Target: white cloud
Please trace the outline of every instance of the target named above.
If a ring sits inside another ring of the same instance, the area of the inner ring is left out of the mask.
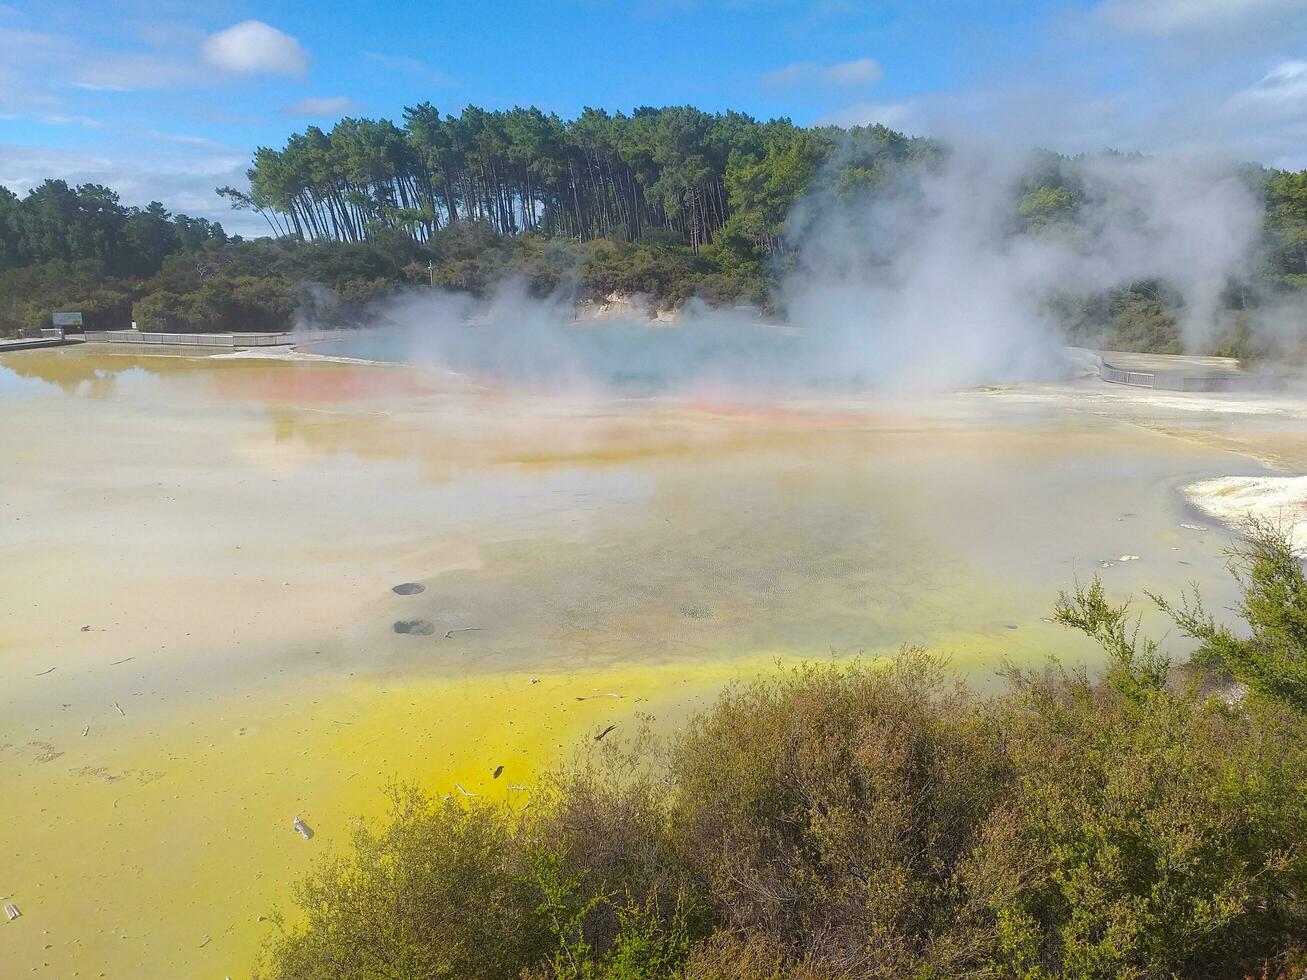
[[[1100,0],[1094,11],[1115,28],[1126,33],[1160,36],[1251,29],[1271,29],[1286,21],[1296,19],[1305,12],[1303,0]]]
[[[869,57],[851,61],[833,64],[824,70],[823,78],[833,84],[844,85],[873,84],[883,76],[883,70],[877,61]]]
[[[201,49],[204,62],[217,69],[234,74],[278,74],[301,78],[307,71],[309,55],[297,39],[261,21],[247,20],[210,36],[204,42]]]
[[[101,120],[82,114],[47,113],[34,116],[36,120],[46,125],[57,126],[67,126],[74,125],[93,129],[102,128],[104,124]]]
[[[364,58],[369,62],[381,68],[415,74],[422,74],[430,71],[427,65],[419,59],[403,55],[393,55],[369,51],[364,53]]]
[[[838,86],[872,85],[883,77],[883,70],[877,61],[871,57],[825,65],[814,62],[795,62],[781,69],[770,72],[763,76],[763,84],[772,88],[815,83]]]
[[[93,47],[73,37],[26,30],[0,28],[0,49],[6,53],[0,64],[0,98],[8,110],[20,110],[33,107],[60,107],[68,104],[68,89],[116,93],[172,88],[203,83],[204,75],[197,66],[170,52],[152,51],[124,51]]]
[[[72,43],[56,35],[16,29],[0,29],[0,47],[5,53],[0,60],[0,106],[11,115],[27,115],[34,111],[49,111],[63,106],[66,100],[49,91],[39,67],[43,65],[56,71],[67,63],[74,49]]]
[[[404,55],[395,55],[372,51],[363,53],[363,58],[370,67],[394,73],[401,73],[415,80],[430,84],[447,85],[453,84],[454,80],[452,77],[417,58]]]
[[[282,114],[295,118],[310,118],[337,117],[347,114],[356,108],[357,104],[354,99],[344,96],[334,96],[302,99],[284,108]]]
[[[1300,116],[1307,111],[1307,61],[1295,60],[1286,60],[1277,65],[1255,84],[1234,94],[1229,101],[1229,108],[1235,111],[1251,111],[1277,117],[1290,115]]]
[[[71,184],[91,182],[104,184],[118,192],[124,205],[142,206],[153,200],[162,201],[169,210],[220,221],[229,232],[250,235],[267,234],[267,227],[257,215],[230,210],[214,192],[215,186],[243,184],[249,157],[243,152],[209,152],[193,146],[179,146],[173,151],[160,150],[150,154],[148,167],[142,167],[140,153],[105,150],[86,152],[20,144],[0,144],[0,184],[21,195],[48,178],[65,180]]]
[[[832,125],[844,127],[865,126],[880,124],[892,129],[905,131],[912,135],[920,134],[924,125],[920,107],[914,100],[899,102],[858,102],[828,114],[817,120],[817,125]]]
[[[770,88],[777,88],[795,84],[806,78],[810,78],[817,66],[813,63],[805,62],[803,63],[792,63],[784,68],[771,71],[764,74],[762,81],[764,85]]]
[[[230,152],[244,152],[220,141],[205,137],[188,134],[180,134],[163,132],[156,130],[151,130],[146,134],[151,138],[163,142],[179,144],[185,146],[192,146],[223,150]]]
[[[118,92],[157,90],[196,85],[203,81],[202,73],[193,65],[168,54],[144,52],[88,52],[86,58],[69,67],[74,86],[93,91]]]
[[[1227,144],[1236,148],[1239,157],[1286,169],[1297,169],[1307,166],[1307,67],[1307,60],[1285,60],[1276,65],[1257,82],[1232,94],[1211,113],[1210,124],[1223,134]]]

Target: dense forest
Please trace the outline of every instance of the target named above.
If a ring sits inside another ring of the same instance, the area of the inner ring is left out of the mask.
[[[802,128],[784,119],[761,121],[740,113],[705,113],[690,107],[640,108],[628,115],[588,109],[571,121],[530,108],[491,112],[471,106],[455,117],[424,103],[405,110],[402,126],[386,120],[344,118],[328,131],[313,126],[290,137],[282,149],[258,148],[248,173],[249,189],[218,188],[230,205],[262,216],[270,236],[247,240],[227,236],[219,224],[169,213],[162,204],[126,209],[108,187],[48,181],[21,198],[0,188],[0,334],[37,330],[55,309],[82,309],[94,325],[194,331],[286,328],[306,307],[329,322],[350,323],[368,301],[396,288],[430,284],[481,293],[508,276],[522,276],[540,295],[566,287],[579,300],[600,300],[614,293],[646,295],[657,308],[673,308],[693,295],[711,304],[749,303],[777,312],[777,285],[794,267],[794,235],[789,225],[797,202],[819,196],[852,206],[902,188],[905,178],[943,166],[950,151],[944,144],[875,126]],[[1266,206],[1253,277],[1257,295],[1293,292],[1307,284],[1307,175],[1249,167],[1244,177]],[[1165,283],[1144,281],[1059,311],[1073,337],[1130,349],[1179,350],[1174,300]],[[1044,152],[1010,191],[1010,236],[1039,236],[1074,221],[1084,196],[1078,174],[1082,160]]]
[[[741,980],[1159,978],[1291,980],[1307,969],[1307,591],[1301,559],[1272,527],[1262,525],[1234,553],[1248,635],[1238,637],[1209,617],[1198,600],[1162,607],[1200,650],[1184,668],[1172,664],[1139,631],[1127,607],[1111,605],[1097,580],[1060,598],[1054,618],[1101,643],[1108,663],[1100,678],[1052,664],[1040,671],[1009,669],[1006,688],[984,697],[953,678],[940,658],[910,649],[892,663],[806,666],[733,688],[663,745],[632,723],[528,791],[500,802],[398,789],[391,822],[357,828],[352,853],[325,859],[297,890],[299,914],[274,934],[258,976],[274,980],[328,977],[598,980]]]
[[[944,150],[932,140],[910,138],[882,127],[801,129],[785,119],[761,122],[740,113],[709,114],[690,107],[642,108],[628,116],[587,108],[577,119],[567,122],[534,108],[492,112],[469,106],[458,116],[442,116],[429,102],[405,110],[403,129],[388,120],[344,119],[328,133],[315,126],[291,137],[282,150],[259,148],[249,175],[250,193],[222,187],[219,193],[264,215],[273,233],[361,242],[381,230],[396,229],[424,242],[436,231],[461,222],[483,221],[501,236],[525,232],[581,240],[607,238],[632,242],[657,232],[696,249],[723,234],[744,234],[767,248],[779,247],[785,214],[838,148],[841,158],[837,179],[845,191],[874,185],[904,163],[938,158]]]

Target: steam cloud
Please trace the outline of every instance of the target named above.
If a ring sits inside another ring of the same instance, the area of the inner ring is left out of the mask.
[[[685,392],[710,387],[715,391],[766,392],[867,389],[946,390],[979,383],[1057,377],[1065,371],[1060,329],[1047,304],[1053,296],[1083,298],[1145,280],[1163,280],[1181,299],[1181,328],[1190,347],[1201,346],[1217,330],[1226,288],[1247,273],[1261,227],[1262,206],[1246,180],[1227,162],[1201,158],[1100,156],[1076,161],[1083,202],[1075,218],[1034,233],[1015,233],[1015,201],[1035,159],[978,146],[954,147],[941,167],[907,173],[861,206],[819,195],[801,201],[790,215],[788,237],[795,252],[795,268],[781,286],[782,322],[769,321],[753,309],[715,310],[691,302],[670,325],[633,315],[578,320],[568,291],[543,300],[530,297],[521,283],[505,283],[487,301],[447,292],[416,291],[385,301],[371,318],[388,326],[351,348],[366,355],[436,364],[482,377],[549,387]]]

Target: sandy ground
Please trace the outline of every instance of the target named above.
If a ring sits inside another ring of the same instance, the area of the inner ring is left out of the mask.
[[[20,976],[244,976],[292,882],[321,854],[346,847],[352,818],[383,813],[387,782],[407,778],[437,792],[503,793],[534,781],[600,725],[674,724],[726,683],[786,659],[886,654],[906,641],[949,651],[958,667],[983,684],[1005,657],[1037,663],[1050,651],[1091,659],[1095,652],[1044,621],[1057,589],[1097,572],[1117,595],[1210,581],[1213,608],[1229,604],[1221,558],[1229,533],[1200,519],[1180,489],[1206,479],[1273,476],[1302,450],[1303,404],[1290,399],[1118,392],[1099,386],[1020,386],[908,403],[839,398],[759,404],[707,399],[656,402],[519,395],[409,368],[270,356],[204,358],[65,349],[8,354],[0,362],[0,746],[0,896],[19,905],[24,917],[0,928],[0,961]],[[396,635],[394,622],[430,620],[431,635]],[[306,842],[290,826],[298,814],[316,831]],[[420,582],[420,595],[395,596],[392,585]]]

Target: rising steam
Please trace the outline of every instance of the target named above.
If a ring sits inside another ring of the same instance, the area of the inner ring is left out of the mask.
[[[1183,335],[1190,347],[1200,347],[1216,333],[1229,283],[1245,278],[1258,241],[1263,211],[1256,195],[1232,164],[1211,159],[1104,155],[1077,161],[1074,168],[1082,202],[1076,214],[1031,232],[1017,225],[1016,203],[1035,159],[986,147],[954,147],[942,163],[904,173],[862,204],[828,195],[801,200],[789,218],[792,270],[781,284],[778,318],[751,309],[715,310],[689,303],[670,325],[636,315],[578,319],[571,293],[533,299],[521,283],[505,283],[486,300],[420,289],[387,300],[371,313],[387,329],[371,333],[363,349],[378,356],[435,364],[477,376],[541,386],[659,392],[705,388],[751,392],[883,389],[943,390],[981,383],[1056,377],[1065,372],[1062,332],[1049,304],[1054,297],[1081,299],[1143,281],[1160,280],[1178,297]]]

